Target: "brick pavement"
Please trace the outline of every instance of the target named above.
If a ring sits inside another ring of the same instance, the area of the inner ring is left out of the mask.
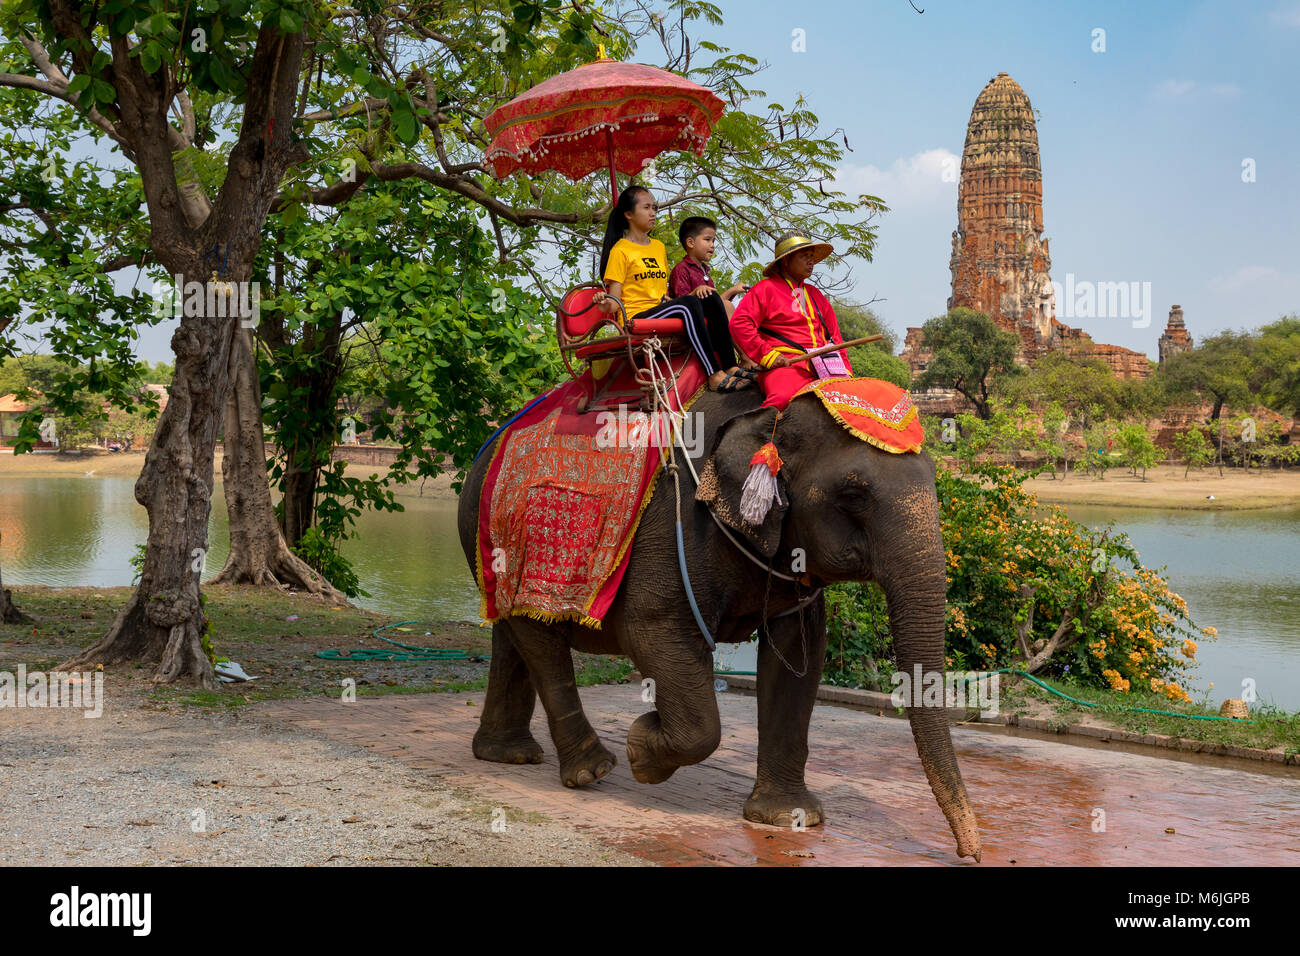
[[[668,782],[654,786],[635,783],[625,757],[626,730],[637,714],[647,709],[636,684],[583,687],[580,694],[590,721],[620,762],[608,777],[581,791],[563,788],[540,704],[534,717],[533,734],[547,752],[543,764],[520,766],[478,762],[469,751],[483,694],[392,695],[344,704],[332,698],[272,701],[257,708],[266,715],[385,753],[451,785],[471,789],[484,798],[565,822],[627,852],[664,865],[975,865],[956,857],[953,839],[924,778],[906,720],[818,704],[813,719],[807,781],[826,807],[827,825],[799,832],[748,823],[740,815],[756,766],[756,698],[733,693],[719,696],[724,738],[718,751],[700,765],[680,769]],[[1277,776],[954,727],[954,744],[981,829],[984,865],[1300,865],[1300,776]],[[1095,810],[1104,811],[1104,832],[1094,832]]]

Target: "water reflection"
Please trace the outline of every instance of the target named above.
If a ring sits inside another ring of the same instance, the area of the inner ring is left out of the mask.
[[[1164,573],[1172,588],[1186,600],[1191,618],[1199,625],[1218,628],[1219,639],[1199,641],[1194,697],[1212,681],[1211,700],[1242,696],[1243,680],[1254,680],[1259,697],[1292,709],[1300,707],[1300,602],[1295,594],[1300,561],[1300,508],[1247,511],[1200,511],[1070,506],[1066,509],[1073,519],[1098,529],[1111,521],[1127,533],[1145,565],[1155,568],[1166,566]]]
[[[1168,565],[1166,575],[1174,589],[1186,599],[1194,622],[1219,628],[1219,640],[1200,642],[1195,689],[1214,681],[1211,700],[1240,695],[1243,679],[1255,679],[1259,695],[1292,709],[1300,708],[1300,599],[1295,592],[1300,557],[1300,508],[1263,511],[1205,512],[1075,506],[1067,509],[1074,519],[1098,528],[1115,519],[1148,566]],[[6,583],[60,586],[119,586],[131,583],[130,557],[147,536],[147,516],[133,496],[134,478],[16,478],[0,479],[0,562]],[[405,513],[365,513],[358,521],[359,536],[342,545],[371,596],[358,601],[362,606],[415,620],[478,620],[478,596],[456,533],[456,500],[445,498],[403,498]],[[229,543],[225,503],[218,486],[211,519],[206,574],[213,575],[223,566]]]

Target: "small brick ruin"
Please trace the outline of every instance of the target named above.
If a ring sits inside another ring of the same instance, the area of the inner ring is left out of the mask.
[[[1192,350],[1194,343],[1184,324],[1183,311],[1180,305],[1175,304],[1171,308],[1167,325],[1158,342],[1159,356],[1159,368],[1164,369],[1168,360],[1175,355]]]

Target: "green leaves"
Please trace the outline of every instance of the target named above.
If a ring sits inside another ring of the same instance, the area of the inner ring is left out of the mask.
[[[929,320],[923,328],[923,348],[933,350],[933,357],[912,387],[923,389],[936,386],[954,388],[973,402],[981,417],[988,418],[990,414],[988,401],[994,378],[1015,374],[1016,337],[1012,334],[1001,330],[988,315],[959,307],[945,315]]]
[[[393,120],[394,130],[399,141],[406,145],[414,144],[419,136],[420,125],[413,112],[413,105],[408,97],[399,101],[393,112]]]
[[[288,8],[284,8],[279,11],[278,20],[279,29],[284,33],[288,34],[297,33],[301,31],[304,25],[304,20],[302,16]]]

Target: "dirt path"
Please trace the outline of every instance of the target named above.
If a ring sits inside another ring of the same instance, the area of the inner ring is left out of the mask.
[[[355,745],[236,712],[144,710],[143,679],[109,677],[103,716],[89,719],[76,711],[55,709],[0,710],[4,736],[0,766],[0,865],[451,865],[480,866],[637,864],[636,860],[562,824],[432,779],[429,775]]]
[[[66,709],[0,708],[0,866],[26,863],[123,865],[186,864],[610,865],[630,859],[546,818],[471,794],[359,746],[249,715],[249,701],[302,695],[340,699],[344,678],[353,681],[357,696],[484,686],[489,633],[475,626],[448,625],[389,632],[399,639],[431,647],[464,649],[471,658],[439,662],[327,661],[314,657],[323,648],[377,647],[370,631],[388,620],[381,615],[260,588],[207,588],[215,645],[259,679],[209,692],[181,685],[154,687],[143,668],[108,667],[103,715],[94,719]],[[35,626],[0,628],[0,673],[46,671],[101,636],[130,589],[52,588],[18,588],[19,604],[39,621]],[[610,670],[604,658],[579,661],[579,672]],[[494,814],[507,823],[509,839],[492,828]]]
[[[827,811],[827,824],[802,831],[751,824],[740,817],[756,773],[757,698],[726,692],[717,697],[723,726],[721,748],[698,765],[681,768],[662,785],[643,785],[634,781],[625,760],[626,728],[649,706],[640,700],[638,685],[589,686],[580,690],[584,709],[603,742],[619,757],[619,765],[599,783],[577,790],[563,788],[540,707],[532,731],[546,753],[541,765],[511,766],[475,761],[466,743],[478,718],[472,695],[444,694],[374,698],[348,707],[318,698],[267,702],[256,709],[393,756],[428,775],[544,815],[651,862],[669,865],[975,865],[956,857],[951,834],[926,782],[907,721],[827,704],[816,705],[811,724],[807,780]],[[952,735],[983,838],[983,865],[1296,866],[1300,861],[1292,824],[1300,813],[1300,770],[1285,767],[1259,773],[1188,760],[1172,760],[957,727]]]

